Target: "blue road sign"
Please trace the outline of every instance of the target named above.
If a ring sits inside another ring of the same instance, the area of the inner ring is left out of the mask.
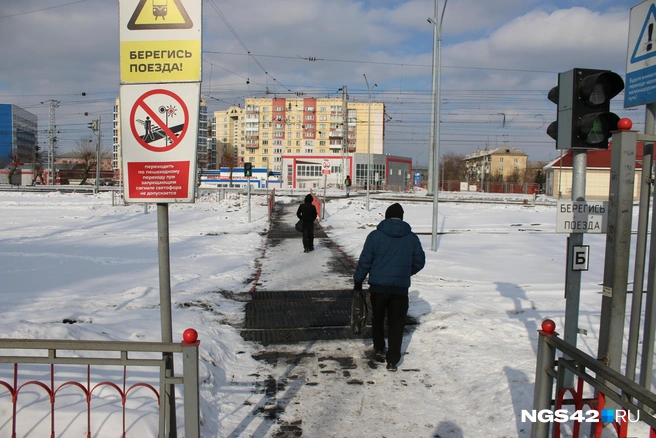
[[[656,56],[656,5],[654,0],[649,0],[631,8],[627,57],[625,98],[624,103],[625,108],[656,102],[656,65],[653,65],[652,57]]]

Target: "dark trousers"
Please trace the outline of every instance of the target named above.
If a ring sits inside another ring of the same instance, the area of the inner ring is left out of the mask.
[[[372,316],[372,329],[374,349],[382,352],[385,348],[385,316],[387,316],[388,336],[388,348],[386,356],[387,363],[397,364],[401,358],[401,349],[405,324],[405,320],[409,306],[408,295],[371,292]]]
[[[314,242],[314,222],[303,221],[303,243],[304,249],[313,249],[314,247],[313,240]]]

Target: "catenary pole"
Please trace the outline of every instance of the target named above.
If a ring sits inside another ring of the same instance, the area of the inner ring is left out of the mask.
[[[437,57],[438,31],[436,23],[436,19],[439,11],[438,6],[438,0],[434,0],[434,11],[433,18],[428,18],[427,21],[433,25],[433,54],[432,58],[431,85],[431,109],[429,145],[429,155],[428,159],[429,163],[427,186],[427,195],[432,197],[433,193],[434,166],[433,162],[435,130],[436,88],[437,88],[436,81],[437,76],[436,73]]]
[[[442,27],[445,10],[448,0],[445,0],[441,14],[439,18],[439,25],[434,23],[437,27],[437,64],[436,73],[437,79],[436,96],[436,100],[434,104],[435,112],[435,118],[433,122],[435,129],[434,143],[432,148],[433,152],[433,205],[431,251],[437,251],[438,208],[439,201],[438,197],[439,189],[439,159],[440,131],[441,77],[441,55]],[[438,0],[435,0],[436,8]]]
[[[367,142],[368,160],[366,176],[366,207],[367,211],[370,211],[370,189],[371,167],[371,91],[366,75],[367,74],[363,74],[367,86],[368,92],[368,129]]]

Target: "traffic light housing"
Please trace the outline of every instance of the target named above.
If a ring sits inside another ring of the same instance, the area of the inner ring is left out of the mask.
[[[252,175],[252,163],[248,162],[244,163],[244,175],[247,177],[251,177]]]
[[[97,120],[93,120],[92,122],[88,123],[88,128],[90,128],[93,132],[97,132],[99,129],[99,121]]]
[[[557,121],[550,124],[547,130],[547,134],[556,141],[556,148],[560,150],[579,149],[607,149],[611,132],[618,129],[617,124],[620,118],[610,111],[610,101],[624,89],[624,81],[618,74],[608,70],[584,69],[577,68],[559,74],[558,85],[549,91],[548,99],[558,105]]]

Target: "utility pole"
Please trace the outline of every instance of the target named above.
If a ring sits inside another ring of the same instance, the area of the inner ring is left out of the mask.
[[[100,172],[101,162],[102,137],[101,122],[101,117],[99,116],[97,123],[98,138],[97,147],[97,158],[96,169],[95,190],[96,195],[99,191]]]
[[[59,107],[59,101],[55,100],[47,100],[49,101],[41,102],[42,104],[49,103],[50,106],[49,111],[49,123],[48,136],[49,140],[48,157],[48,161],[47,166],[49,170],[49,184],[54,185],[55,183],[55,155],[57,138],[56,136],[55,113],[55,109]]]

